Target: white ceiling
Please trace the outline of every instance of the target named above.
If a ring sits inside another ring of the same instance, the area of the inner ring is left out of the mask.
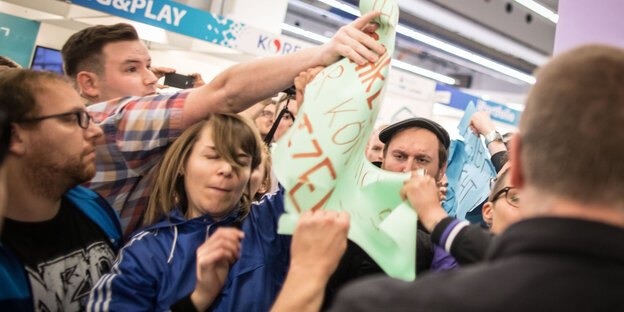
[[[532,70],[546,61],[550,55],[554,41],[554,25],[511,0],[474,0],[470,1],[444,0],[398,0],[401,7],[401,22],[416,30],[426,33],[511,67],[530,74]],[[473,94],[484,92],[523,95],[529,85],[484,67],[407,38],[398,38],[395,58],[444,74],[458,74],[472,77]],[[126,20],[97,11],[55,0],[0,0],[0,11],[22,17],[40,21],[75,31],[93,24],[108,24]],[[285,23],[327,36],[332,34],[342,25],[349,21],[348,15],[338,14],[328,6],[316,0],[289,0]],[[229,49],[146,25],[135,23],[142,37],[150,41],[150,49],[183,49],[216,55],[235,61],[244,61],[254,57]],[[230,0],[179,0],[179,2],[205,10],[209,10]],[[541,4],[556,11],[558,0],[539,0]],[[352,6],[358,0],[339,0]],[[531,22],[526,24],[526,14],[533,14]],[[513,7],[512,13],[506,12],[505,8],[510,3]]]
[[[470,1],[444,0],[398,0],[401,10],[400,23],[410,28],[461,48],[472,53],[527,74],[531,74],[536,68],[546,62],[551,55],[554,42],[555,24],[512,0],[474,0]],[[412,64],[447,75],[457,75],[470,76],[472,80],[472,88],[512,93],[524,94],[530,85],[526,83],[428,45],[399,35],[395,57]],[[290,0],[285,23],[310,31],[327,36],[354,17],[329,6],[325,0]],[[340,3],[356,7],[358,0],[336,0]],[[548,7],[557,6],[557,1],[551,0],[543,4]]]

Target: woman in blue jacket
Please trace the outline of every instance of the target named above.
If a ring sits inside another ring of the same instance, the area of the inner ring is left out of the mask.
[[[193,310],[246,311],[269,311],[283,283],[288,266],[290,237],[277,235],[277,221],[283,210],[283,188],[251,205],[248,195],[250,174],[261,164],[261,139],[251,123],[234,114],[213,114],[208,118],[187,129],[169,148],[159,166],[150,201],[145,214],[145,224],[151,225],[135,234],[120,252],[110,274],[104,275],[92,290],[87,307],[89,311]]]

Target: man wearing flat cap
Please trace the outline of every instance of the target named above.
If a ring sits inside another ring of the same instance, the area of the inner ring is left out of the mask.
[[[447,131],[434,121],[424,118],[411,118],[396,123],[389,126],[379,133],[379,139],[385,144],[383,152],[383,159],[381,168],[389,171],[406,173],[420,169],[424,169],[425,173],[431,176],[437,181],[441,180],[446,170],[450,140]]]
[[[433,177],[436,181],[440,181],[446,170],[450,140],[447,131],[435,122],[424,118],[411,118],[393,124],[382,130],[379,134],[379,140],[385,143],[381,168],[389,171],[406,173],[423,168],[425,173]],[[371,274],[382,273],[381,269],[369,255],[353,242],[348,241],[346,250],[335,272],[330,278],[325,291],[323,307],[328,308],[339,289],[348,282]],[[417,275],[429,270],[438,271],[448,270],[458,266],[455,260],[441,248],[431,243],[430,234],[424,231],[424,227],[419,226],[417,233],[417,244],[416,271]]]

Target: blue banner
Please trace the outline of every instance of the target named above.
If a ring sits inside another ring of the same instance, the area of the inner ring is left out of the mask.
[[[480,206],[488,196],[490,192],[489,185],[490,179],[496,176],[495,169],[490,161],[488,152],[478,136],[476,136],[469,126],[469,122],[472,115],[477,111],[473,102],[470,102],[466,108],[466,111],[458,127],[460,134],[464,137],[464,141],[453,140],[449,149],[449,156],[448,165],[446,173],[448,180],[448,187],[447,200],[444,204],[445,209],[449,215],[454,216],[460,219],[466,219],[466,215],[475,208]]]
[[[7,57],[18,63],[25,68],[29,68],[31,57],[40,25],[39,22],[26,19],[7,14],[0,13],[0,55]]]
[[[243,30],[244,24],[234,22],[226,18],[201,10],[169,0],[68,0],[72,3],[121,17],[151,25],[171,31],[210,42],[216,44],[232,48],[233,42]]]
[[[450,102],[446,103],[440,103],[462,110],[466,110],[470,102],[473,102],[478,111],[484,111],[489,113],[492,119],[498,121],[516,126],[520,118],[521,112],[510,108],[504,105],[490,101],[486,101],[480,98],[460,91],[460,90],[437,82],[436,87],[436,92],[445,92],[449,93]]]
[[[278,34],[274,34],[201,10],[174,1],[164,0],[68,0],[72,3],[135,21],[143,23],[219,45],[255,55],[266,56],[285,55],[312,46],[312,44],[293,38]]]

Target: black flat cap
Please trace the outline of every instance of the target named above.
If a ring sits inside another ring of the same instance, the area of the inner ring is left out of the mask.
[[[400,121],[389,126],[382,130],[379,134],[379,139],[385,144],[389,142],[390,140],[398,131],[414,127],[421,128],[428,130],[435,134],[440,141],[445,147],[448,151],[450,144],[450,138],[448,132],[441,126],[437,123],[431,120],[424,118],[412,118]]]

